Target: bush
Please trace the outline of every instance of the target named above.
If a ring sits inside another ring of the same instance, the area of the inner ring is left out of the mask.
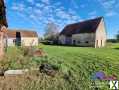
[[[115,39],[108,39],[107,42],[115,43],[119,42]]]

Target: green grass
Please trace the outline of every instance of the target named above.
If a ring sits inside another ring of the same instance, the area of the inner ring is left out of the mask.
[[[103,71],[108,76],[110,76],[114,74],[119,78],[119,68],[118,70],[119,64],[119,48],[118,50],[119,44],[108,44],[108,46],[104,48],[96,48],[98,49],[87,47],[76,47],[58,46],[53,46],[43,45],[38,47],[42,47],[43,49],[48,55],[47,57],[37,58],[33,57],[23,56],[23,51],[22,53],[21,49],[15,48],[9,48],[7,54],[7,60],[1,62],[2,64],[11,69],[16,69],[27,68],[31,69],[32,68],[38,68],[39,65],[43,62],[47,62],[57,66],[60,70],[59,71],[55,77],[50,77],[44,74],[43,75],[37,72],[39,75],[40,76],[36,77],[36,73],[34,76],[33,72],[30,73],[30,77],[31,75],[33,80],[31,81],[25,79],[23,83],[26,83],[19,87],[23,90],[95,90],[91,88],[89,88],[91,84],[91,78],[92,74],[99,71]],[[109,88],[105,86],[99,90],[109,90]],[[38,78],[35,81],[34,78]]]
[[[62,62],[62,70],[64,73],[68,73],[68,71],[71,71],[74,76],[76,80],[78,80],[76,84],[78,88],[78,84],[78,83],[80,84],[79,86],[82,85],[80,88],[90,90],[85,86],[87,86],[89,81],[90,81],[91,74],[96,72],[101,71],[105,72],[108,76],[115,74],[119,79],[119,68],[118,70],[119,62],[119,50],[117,48],[117,44],[109,48],[110,47],[104,48],[96,48],[98,49],[92,48],[76,47],[70,47],[54,46],[45,46],[44,49],[49,55],[49,62],[55,63]],[[84,88],[83,86],[84,84]]]

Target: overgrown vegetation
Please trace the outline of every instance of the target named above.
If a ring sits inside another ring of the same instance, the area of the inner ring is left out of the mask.
[[[27,55],[24,56],[23,51],[21,48],[10,47],[8,50],[6,57],[3,61],[2,59],[0,62],[0,67],[2,67],[10,69],[26,69],[27,67],[31,71],[24,76],[22,77],[16,77],[11,79],[7,78],[4,81],[4,83],[1,83],[0,86],[1,86],[6,89],[7,88],[11,88],[15,90],[95,90],[94,88],[90,88],[91,86],[91,77],[95,72],[102,71],[108,76],[112,75],[116,75],[119,80],[119,68],[118,70],[119,62],[119,48],[118,50],[119,44],[113,44],[109,43],[107,47],[98,49],[93,48],[81,47],[76,47],[56,46],[48,46],[40,45],[36,48],[43,48],[44,51],[48,53],[48,56],[46,57],[30,57]],[[49,63],[55,66],[59,69],[55,77],[51,77],[39,72],[40,71],[32,70],[38,68],[41,63],[45,63]],[[102,88],[100,89],[102,90],[106,90],[110,89],[106,86]],[[11,83],[9,85],[9,79]]]

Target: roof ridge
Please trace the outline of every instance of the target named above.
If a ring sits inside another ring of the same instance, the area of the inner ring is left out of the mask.
[[[60,35],[63,34],[69,36],[73,35],[71,34],[84,33],[95,33],[97,28],[101,21],[103,17],[98,17],[96,18],[87,20],[80,22],[72,24],[70,24],[66,26],[65,27],[61,32]]]
[[[24,31],[18,30],[20,31],[16,30],[8,30],[7,34],[9,36],[7,37],[12,37],[16,38],[16,32],[20,32],[22,37],[38,37],[38,35],[36,31]]]
[[[90,19],[87,19],[76,23],[70,24],[69,24],[66,26],[70,25],[82,23],[95,20],[98,19],[103,19],[105,17],[101,16],[99,17],[94,18]]]
[[[29,32],[37,32],[35,30],[25,29],[27,30],[23,29],[8,29],[8,31],[17,31],[24,32],[22,31]]]

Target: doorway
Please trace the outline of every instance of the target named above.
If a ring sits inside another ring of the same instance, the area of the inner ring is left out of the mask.
[[[73,40],[73,45],[76,45],[76,40]]]
[[[96,47],[98,47],[98,40],[96,40]]]
[[[70,37],[66,37],[65,42],[66,45],[71,45],[72,43],[72,38]]]
[[[16,44],[17,46],[21,46],[21,33],[20,32],[16,32]]]
[[[103,43],[101,39],[101,46],[103,46]]]

